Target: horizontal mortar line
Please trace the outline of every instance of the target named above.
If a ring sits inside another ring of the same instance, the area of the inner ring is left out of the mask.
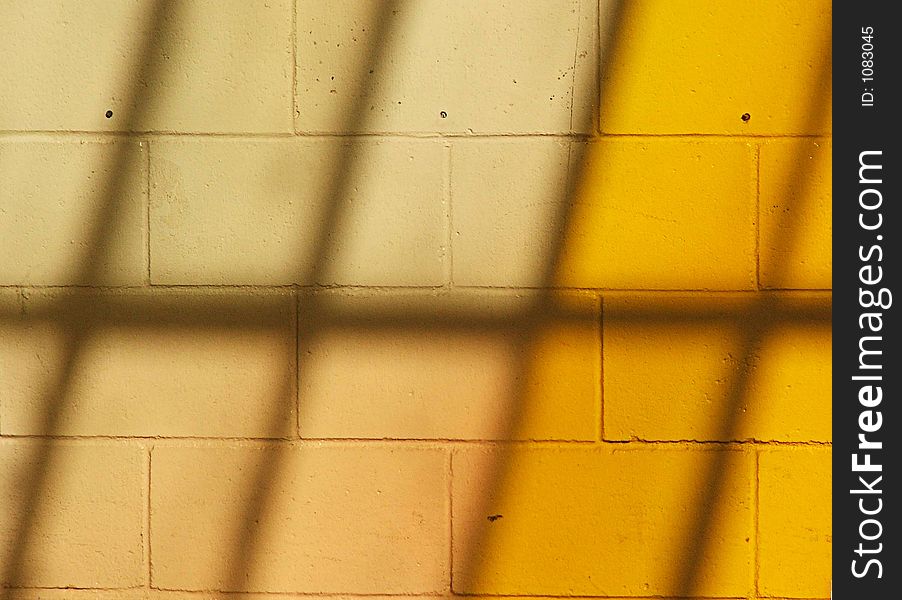
[[[564,598],[575,600],[597,600],[606,598],[620,600],[677,600],[671,596],[611,596],[561,595],[563,596],[521,594],[517,595],[480,593],[471,594],[458,592],[395,593],[385,592],[368,594],[354,593],[321,592],[243,591],[224,591],[215,589],[205,590],[151,587],[122,588],[92,587],[0,586],[0,589],[31,591],[71,590],[81,592],[116,592],[142,590],[151,592],[149,598],[164,597],[170,594],[209,599],[213,593],[215,597],[268,596],[288,599],[306,597],[332,598],[336,600],[363,598],[434,598],[439,599],[488,597],[513,600],[528,598],[538,600]],[[693,596],[692,600],[747,600],[747,596]],[[830,600],[826,598],[797,598],[796,600]]]
[[[230,290],[253,291],[292,291],[306,289],[316,289],[317,286],[292,283],[278,284],[186,284],[154,283],[152,282],[144,286],[136,289],[159,291],[174,290],[174,291],[198,289],[199,290]],[[99,289],[103,289],[103,286],[95,286]],[[130,289],[128,288],[110,288],[113,289]]]
[[[217,589],[187,589],[149,586],[119,587],[83,587],[71,586],[0,586],[0,590],[37,591],[61,591],[68,590],[80,592],[115,592],[138,591],[150,592],[150,598],[159,597],[171,594],[180,596],[185,595],[209,598],[211,594],[224,597],[237,596],[270,596],[284,598],[307,597],[316,597],[340,599],[345,598],[400,598],[423,597],[442,598],[450,596],[441,592],[403,593],[374,593],[370,594],[356,593],[321,592],[248,591],[225,591]]]
[[[480,297],[484,292],[502,297],[506,293],[575,292],[617,299],[623,298],[682,297],[689,295],[699,297],[713,297],[749,298],[762,297],[823,298],[832,297],[833,289],[807,288],[768,288],[735,290],[685,289],[645,289],[572,287],[564,288],[457,286],[450,288],[442,286],[331,286],[288,284],[240,284],[170,284],[110,286],[101,285],[9,284],[0,285],[0,289],[25,292],[38,292],[93,291],[127,296],[131,292],[224,291],[273,292],[295,292],[303,294],[333,295],[337,292],[356,292],[347,297],[365,297],[360,293],[372,293],[376,296],[407,292],[446,298],[461,296]]]
[[[474,439],[452,438],[394,438],[310,437],[292,438],[224,436],[108,435],[77,435],[1,434],[0,440],[68,441],[138,443],[150,440],[167,443],[159,447],[175,446],[186,443],[200,443],[198,447],[321,448],[406,446],[425,449],[448,449],[456,447],[524,447],[540,449],[549,449],[567,447],[624,449],[628,448],[645,449],[660,447],[675,448],[710,447],[744,448],[752,447],[762,449],[770,447],[832,447],[832,442],[812,440],[800,441],[750,439],[738,440],[699,440],[695,439],[663,440],[632,439],[628,440],[534,439]]]
[[[455,293],[500,292],[522,293],[527,292],[575,292],[606,295],[610,297],[621,297],[627,295],[639,298],[652,295],[682,295],[691,294],[716,296],[733,295],[737,296],[776,295],[782,294],[827,296],[832,294],[833,289],[817,288],[776,288],[720,289],[691,288],[673,289],[574,287],[484,286],[441,285],[429,286],[373,286],[351,285],[280,284],[166,284],[123,285],[59,284],[0,284],[0,289],[31,291],[76,291],[87,290],[103,292],[160,291],[277,291],[320,292],[324,293],[341,291],[386,293],[405,292],[445,292],[441,295],[451,295]]]
[[[368,594],[358,593],[320,592],[246,591],[224,591],[216,589],[190,589],[151,587],[89,587],[67,586],[63,587],[43,586],[0,586],[0,590],[37,591],[60,591],[69,590],[79,592],[118,592],[142,590],[151,592],[151,597],[164,597],[170,594],[182,596],[209,598],[211,593],[221,597],[259,596],[270,596],[284,598],[315,597],[341,599],[368,598],[378,598],[465,598],[488,597],[515,600],[519,598],[528,598],[538,600],[556,598],[569,598],[573,600],[594,600],[608,598],[620,600],[626,598],[622,595],[612,596],[563,595],[559,596],[542,594],[524,594],[512,595],[508,594],[444,592],[402,593],[385,592]],[[747,596],[692,596],[693,600],[746,600]],[[670,600],[672,596],[629,596],[630,600]],[[795,600],[830,600],[826,598],[800,598]]]
[[[593,596],[581,596],[562,594],[557,596],[551,595],[534,595],[524,594],[516,596],[494,593],[473,592],[473,593],[454,592],[452,597],[459,598],[492,598],[514,600],[521,598],[540,600],[544,599],[593,600],[783,600],[783,598],[749,596],[708,596],[694,595],[690,597],[668,595],[646,596],[613,595]],[[791,597],[785,600],[830,600],[832,599],[812,599]]]
[[[295,284],[273,285],[243,285],[221,284],[209,284],[175,285],[167,284],[113,285],[76,284],[0,284],[0,289],[13,289],[25,291],[73,291],[88,290],[106,292],[156,291],[196,289],[201,290],[215,289],[225,290],[268,291],[272,290],[291,291],[304,288]]]
[[[338,138],[347,138],[351,137],[372,138],[436,139],[444,140],[449,139],[503,139],[516,138],[530,139],[534,138],[571,140],[587,140],[595,137],[592,133],[559,131],[553,132],[529,131],[514,132],[472,132],[468,131],[456,132],[411,132],[393,131],[371,132],[333,132],[317,131],[303,132],[297,132],[296,137],[304,138],[315,137]]]
[[[411,437],[407,438],[373,437],[275,437],[182,435],[178,436],[157,435],[61,434],[50,435],[2,433],[0,440],[74,441],[144,442],[149,441],[181,443],[186,442],[200,442],[206,445],[239,445],[335,447],[346,445],[371,445],[375,446],[400,445],[423,447],[458,445],[464,446],[477,445],[487,446],[502,445],[565,446],[591,446],[597,444],[596,440],[564,439],[483,439]]]
[[[738,134],[728,133],[614,133],[602,132],[593,137],[593,139],[620,138],[656,138],[719,139],[753,140],[758,141],[771,139],[775,140],[786,139],[832,139],[832,133],[828,132],[822,133],[763,133],[759,134],[747,133]]]
[[[464,598],[470,598],[489,597],[493,598],[515,600],[519,598],[528,598],[538,600],[556,598],[566,598],[574,600],[602,599],[619,600],[833,600],[829,598],[783,597],[735,596],[722,596],[694,595],[690,597],[682,597],[670,595],[635,596],[629,595],[612,595],[608,594],[597,596],[575,595],[522,594],[516,595],[486,592],[477,592],[469,593],[452,591],[449,597]]]
[[[619,446],[626,446],[631,445],[640,447],[653,446],[685,447],[700,446],[724,446],[733,447],[737,446],[765,448],[771,446],[832,447],[832,441],[810,440],[798,440],[794,441],[751,438],[730,440],[676,439],[678,440],[632,438],[628,440],[602,440],[602,443]]]
[[[770,289],[729,290],[634,290],[618,289],[600,290],[588,289],[575,291],[595,292],[605,297],[614,299],[633,298],[637,299],[671,297],[690,297],[751,299],[765,297],[817,298],[821,299],[832,298],[832,289],[792,289],[772,288]]]
[[[442,591],[428,592],[390,593],[383,592],[365,593],[315,592],[253,591],[225,591],[217,589],[186,589],[170,587],[161,587],[151,586],[148,591],[155,592],[197,595],[204,598],[209,598],[212,593],[218,596],[270,596],[285,598],[304,597],[333,598],[337,599],[346,598],[444,598],[451,597]]]
[[[489,597],[493,598],[515,600],[519,598],[528,598],[538,600],[556,598],[566,598],[574,600],[602,599],[619,600],[680,600],[680,598],[671,595],[641,596],[608,595],[598,596],[574,595],[566,595],[556,596],[552,595],[526,594],[516,595],[492,593],[472,593],[452,592],[451,597],[462,598],[470,598]],[[694,596],[684,600],[749,600],[749,596]],[[794,598],[790,600],[823,600],[821,599],[796,599]],[[773,598],[761,599],[764,600],[776,600]]]
[[[337,599],[346,598],[434,598],[439,599],[462,598],[476,598],[485,597],[514,600],[521,598],[526,598],[538,600],[548,599],[597,600],[679,600],[672,596],[634,596],[612,595],[596,596],[572,595],[563,593],[559,595],[535,594],[524,593],[517,595],[478,592],[466,593],[453,591],[412,593],[395,593],[377,592],[366,594],[356,593],[346,594],[331,592],[256,592],[251,591],[229,592],[214,589],[208,590],[195,590],[151,587],[150,591],[155,592],[187,594],[207,598],[212,594],[226,597],[231,596],[264,596],[271,595],[275,597],[286,598],[304,597],[333,598]],[[690,600],[748,600],[748,596],[692,596]],[[794,598],[791,600],[810,600],[802,598]],[[815,600],[830,600],[828,599],[811,599]]]
[[[147,435],[73,434],[55,434],[51,435],[4,433],[0,435],[0,440],[28,440],[51,441],[103,441],[126,442],[130,441],[141,442],[150,440],[157,441],[195,441],[271,443],[290,443],[302,440],[295,438],[282,437],[212,436],[181,436]]]
[[[332,443],[341,442],[364,443],[376,443],[389,444],[393,443],[459,445],[465,446],[474,445],[512,445],[573,446],[590,446],[596,443],[593,439],[558,439],[538,438],[508,439],[472,438],[474,439],[460,438],[423,437],[395,438],[387,437],[353,438],[301,437],[298,441],[316,443]]]
[[[509,290],[532,291],[564,291],[610,293],[650,294],[671,293],[677,294],[682,293],[727,294],[752,294],[760,292],[807,292],[828,293],[832,292],[832,288],[751,287],[747,288],[635,288],[601,287],[561,286],[515,286],[493,285],[465,285],[457,284],[453,289],[466,290]]]
[[[831,288],[825,288],[781,287],[765,287],[763,286],[758,288],[758,291],[766,293],[773,292],[784,292],[807,293],[832,293],[833,289]]]
[[[371,285],[349,284],[318,284],[296,284],[297,288],[302,291],[327,291],[334,290],[365,291],[369,290],[390,291],[436,291],[447,290],[446,283],[431,285]]]
[[[487,597],[514,600],[525,598],[539,600],[565,598],[576,600],[627,600],[678,600],[671,596],[601,596],[567,595],[558,596],[521,594],[517,595],[509,595],[485,593],[438,592],[412,593],[405,594],[386,592],[369,594],[324,592],[240,591],[203,590],[153,587],[148,588],[54,587],[22,586],[18,587],[0,587],[2,589],[26,591],[56,591],[69,590],[77,592],[119,592],[141,590],[150,592],[149,598],[165,598],[171,594],[175,597],[192,597],[208,599],[212,597],[230,598],[235,597],[270,597],[287,599],[296,598],[331,598],[336,600],[364,598],[368,599],[379,598],[433,598],[438,599]],[[748,596],[693,596],[691,600],[748,600]],[[792,600],[830,600],[827,598],[795,598]],[[760,600],[773,600],[762,596]]]
[[[79,130],[51,129],[13,130],[0,130],[0,137],[42,137],[46,136],[59,137],[89,136],[101,139],[106,138],[150,138],[155,136],[166,137],[173,136],[196,137],[231,137],[243,139],[252,138],[291,139],[298,136],[290,132],[190,132],[143,130]]]
[[[335,132],[317,131],[290,133],[234,132],[190,132],[155,130],[121,131],[63,130],[2,130],[0,134],[0,139],[7,137],[90,137],[100,139],[141,138],[145,139],[164,138],[188,138],[281,140],[302,139],[346,139],[350,138],[373,139],[433,139],[437,140],[458,139],[516,139],[549,138],[567,141],[592,139],[596,137],[592,134],[579,132],[488,132],[481,133],[457,132],[403,132],[397,131],[375,132]]]
[[[277,289],[289,289],[303,292],[340,290],[357,291],[384,291],[389,292],[402,291],[419,291],[426,292],[448,290],[447,284],[423,285],[375,285],[341,284],[303,283],[259,284],[231,284],[227,283],[219,284],[167,283],[152,283],[142,289],[151,289],[155,290],[162,289],[183,290],[188,289],[249,289],[254,290]]]
[[[149,284],[127,285],[67,284],[0,284],[0,289],[8,289],[28,291],[33,290],[44,291],[91,290],[108,292],[125,291],[162,291],[171,290],[175,291],[196,290],[283,291],[299,291],[303,292],[340,290],[357,291],[379,291],[383,292],[408,291],[419,291],[424,292],[449,290],[445,285],[380,286],[287,283],[279,284],[207,284],[203,283],[191,284],[153,283]],[[513,290],[526,288],[505,288]]]
[[[0,585],[0,590],[38,591],[61,591],[68,590],[80,592],[113,592],[136,591],[145,591],[149,589],[142,585],[138,585],[129,587],[85,587],[73,585],[61,586],[38,586]]]
[[[521,598],[528,598],[537,600],[548,599],[559,599],[563,598],[576,600],[585,599],[591,599],[600,600],[604,599],[615,600],[680,600],[682,598],[670,595],[637,596],[625,595],[612,595],[608,594],[596,596],[576,595],[571,595],[564,593],[558,595],[550,594],[531,594],[527,593],[515,595],[492,592],[468,592],[452,591],[449,597],[458,598],[470,598],[474,599],[483,597],[514,600]],[[693,596],[681,600],[750,600],[748,596],[694,596]],[[806,600],[793,598],[792,600]],[[768,600],[776,600],[772,598]]]
[[[746,140],[817,139],[832,140],[832,133],[790,134],[671,133],[614,133],[550,132],[527,131],[521,132],[409,132],[393,131],[371,132],[329,132],[325,131],[293,132],[187,132],[167,130],[107,131],[87,130],[4,130],[0,131],[0,139],[7,137],[71,137],[122,138],[187,138],[285,140],[300,138],[309,139],[344,139],[348,138],[377,139],[434,139],[438,140],[457,139],[560,139],[566,141],[591,141],[618,138],[659,139],[725,139]]]

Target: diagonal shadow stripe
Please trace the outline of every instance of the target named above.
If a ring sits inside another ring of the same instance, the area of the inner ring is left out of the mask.
[[[278,477],[280,466],[278,462],[269,466],[255,477],[257,496],[249,505],[236,535],[234,545],[241,559],[230,565],[229,571],[235,579],[226,589],[239,589],[251,568],[256,550],[255,521],[266,512],[268,503],[267,492]],[[335,240],[333,236],[347,208],[343,201],[349,176],[359,158],[355,152],[351,143],[343,151],[330,195],[329,212],[317,239],[317,258],[314,262],[314,281],[318,280],[334,248]],[[45,417],[44,429],[51,437],[58,428],[59,407],[71,384],[72,372],[85,336],[94,321],[88,318],[81,326],[76,319],[67,324],[69,331],[61,374],[47,396],[53,400],[46,405],[54,407]],[[114,227],[117,208],[115,201],[119,196],[116,192],[122,183],[114,178],[104,188],[104,197],[108,199],[101,214],[110,215],[107,219],[97,219],[102,224],[95,228],[89,246],[91,253],[85,261],[84,277],[87,282],[98,279],[94,266],[101,261],[91,259],[105,254],[110,232]],[[512,326],[520,328],[522,356],[529,355],[525,350],[532,344],[538,328],[549,319],[559,315],[551,294],[545,293],[530,312]],[[326,311],[314,294],[312,302],[303,305],[304,325],[298,325],[298,338],[309,339],[324,327],[344,322],[340,319],[320,319]],[[19,558],[9,564],[14,566],[6,570],[14,576],[5,576],[4,581],[18,581],[21,570],[21,558],[27,548],[29,536],[34,524],[26,519],[19,525],[20,533],[14,556]],[[442,327],[435,316],[427,315],[411,319],[388,314],[381,318],[366,323],[390,326]],[[41,453],[41,468],[29,484],[26,496],[36,501],[46,482],[46,475],[52,461],[52,452],[49,445]],[[546,269],[546,280],[551,286],[569,216],[569,201],[561,204],[560,225],[558,229],[561,233]],[[761,319],[761,323],[774,321],[774,315],[785,314],[784,306],[774,296],[743,317],[746,322],[750,317]],[[82,298],[64,295],[60,302],[59,314],[91,314],[93,309],[91,303]],[[636,314],[637,318],[657,320],[702,318],[706,315],[667,314],[650,309]],[[393,16],[381,19],[380,34],[375,38],[382,41],[373,57],[374,65],[380,60]],[[476,328],[491,326],[495,321],[477,316],[465,324]],[[762,333],[755,329],[743,345],[751,353]],[[686,588],[694,587],[697,574],[690,573],[682,578]],[[344,326],[360,327],[364,324],[362,320],[349,316]],[[531,365],[525,358],[520,370],[524,374],[517,381],[525,381]],[[738,376],[733,386],[740,394],[748,383]],[[706,532],[710,525],[699,520],[693,529]],[[239,318],[225,323],[227,327],[243,326],[243,319]],[[495,480],[500,481],[503,477],[504,464],[498,464]],[[284,421],[286,413],[279,411],[273,415],[273,422]],[[570,187],[575,190],[580,174],[574,172]],[[722,482],[714,478],[708,488],[717,490]],[[356,105],[366,104],[365,94],[358,94]],[[818,318],[824,318],[823,306],[814,311]],[[117,157],[116,164],[129,162],[127,156]],[[789,311],[787,318],[792,319],[804,315]],[[473,557],[477,554],[474,547],[466,554]],[[578,156],[573,158],[578,166],[583,163]],[[158,12],[168,3],[161,2],[157,7]],[[160,24],[158,14],[155,18],[155,30]],[[504,322],[497,326],[508,327],[510,323]],[[113,169],[112,173],[119,173],[125,169]],[[451,325],[460,325],[461,321],[455,320]],[[140,122],[140,116],[135,116],[135,123]],[[714,471],[723,471],[723,465]],[[355,122],[351,115],[349,122]],[[515,396],[522,397],[522,392]]]
[[[180,290],[154,290],[146,293],[142,290],[78,290],[73,294],[84,296],[76,304],[80,310],[73,311],[57,302],[43,303],[34,302],[23,316],[18,307],[0,306],[0,322],[43,323],[72,327],[84,321],[122,328],[140,328],[157,327],[164,329],[198,328],[211,331],[268,329],[283,324],[281,313],[273,310],[271,302],[261,301],[256,294],[191,295]],[[678,303],[666,301],[671,297],[683,297],[685,292],[645,295],[636,292],[606,293],[607,298],[634,298],[638,300],[618,308],[618,319],[640,324],[693,323],[702,324],[730,319],[747,320],[756,309],[757,297],[773,296],[772,309],[764,319],[775,326],[796,322],[827,323],[831,320],[832,297],[829,291],[809,292],[804,298],[790,297],[781,290],[753,292],[706,293],[706,298],[713,300],[722,299],[730,302]],[[329,301],[336,290],[300,291],[303,296],[321,296],[317,318],[321,328],[356,328],[382,331],[433,328],[444,331],[509,331],[526,322],[525,315],[497,315],[475,310],[426,305],[413,307],[401,313],[395,307],[383,306],[369,310],[364,314],[331,305]],[[578,306],[552,302],[536,320],[590,325],[597,315]],[[459,298],[472,297],[467,292]]]
[[[776,326],[790,322],[781,317],[787,310],[796,312],[797,322],[829,322],[832,303],[825,297],[822,310],[813,320],[799,314],[777,294],[758,291],[748,307],[739,314],[733,311],[724,311],[719,314],[734,320],[740,328],[740,339],[736,340],[739,358],[733,371],[729,374],[720,429],[713,439],[735,440],[743,418],[742,406],[749,401],[749,386],[752,374],[748,366],[760,351],[764,336]],[[718,513],[722,510],[723,488],[730,474],[728,462],[730,452],[715,451],[705,473],[701,476],[701,488],[707,501],[696,507],[685,529],[685,537],[673,553],[684,558],[676,563],[675,571],[667,580],[673,582],[674,597],[691,597],[698,589],[703,565],[701,560],[711,542]],[[793,215],[802,208],[798,203],[810,181],[805,175],[807,155],[802,149],[794,158],[786,173],[784,189],[788,190],[788,201],[783,203]],[[618,315],[618,320],[649,323],[692,322],[698,318],[697,314],[642,307]],[[482,551],[489,529],[482,527],[466,550],[467,564],[459,568],[465,581],[477,581]],[[487,480],[494,482],[495,494],[503,489],[505,476],[510,470],[511,451],[502,454]],[[780,229],[783,237],[777,241],[776,255],[792,250],[799,236],[797,223],[784,223]],[[806,114],[812,125],[822,120],[830,99],[818,96],[812,98]],[[545,286],[552,287],[554,271],[561,259],[561,251],[566,241],[561,234],[545,270]],[[567,210],[572,204],[582,174],[576,171],[569,196],[562,204],[559,223],[565,225],[571,218]],[[772,275],[776,288],[783,286],[787,265],[784,261]],[[522,406],[515,404],[509,433],[516,431],[522,419]],[[617,12],[615,31],[621,31],[629,9],[621,4]],[[824,81],[831,77],[830,60],[826,58],[825,63],[815,70]],[[616,34],[606,55],[610,61],[617,61],[618,38]],[[525,381],[530,369],[528,359],[524,358],[518,380]],[[521,340],[522,348],[528,348],[535,338],[535,329]],[[553,296],[546,294],[539,306],[553,304]],[[526,391],[520,387],[514,397],[520,403]],[[475,514],[487,514],[488,503]],[[827,46],[821,55],[828,58],[831,50]],[[455,588],[455,593],[468,593]]]
[[[723,509],[722,492],[729,476],[728,452],[716,452],[701,485],[706,501],[695,507],[695,513],[689,522],[684,540],[677,552],[684,552],[684,558],[675,575],[677,597],[690,597],[699,588],[704,556],[711,543],[719,514]],[[729,380],[718,439],[736,439],[743,419],[743,405],[753,405],[749,386],[754,373],[747,367],[761,351],[765,336],[772,330],[774,324],[772,316],[781,312],[783,304],[779,295],[759,294],[757,303],[741,322],[743,332],[738,344],[740,359]],[[803,203],[811,181],[808,154],[803,147],[794,156],[783,175],[781,189],[787,190],[783,205],[788,209],[783,215],[795,215],[804,211]],[[799,222],[784,216],[779,228],[780,236],[776,241],[774,255],[778,257],[787,255],[795,249],[801,235]],[[804,131],[811,131],[826,118],[831,98],[815,94],[803,114],[807,115]],[[824,61],[813,71],[817,74],[813,79],[828,82],[832,80],[832,36],[826,36],[826,45],[821,52]],[[787,287],[789,262],[777,259],[770,277],[776,287]],[[755,572],[755,587],[759,583]]]
[[[527,388],[535,361],[533,357],[544,327],[554,322],[553,315],[559,311],[555,287],[558,271],[565,249],[568,226],[572,219],[575,199],[585,179],[589,143],[571,142],[568,160],[566,188],[549,227],[554,234],[546,257],[541,267],[538,296],[526,310],[515,343],[518,359],[511,394],[510,415],[506,422],[506,428],[498,437],[502,439],[511,439],[524,424]],[[607,66],[616,62],[621,51],[621,37],[628,4],[625,0],[616,0],[605,15],[599,9],[599,32],[606,30],[600,26],[602,19],[610,19],[606,36],[598,38],[599,47],[594,50],[600,58],[596,78],[596,97],[605,95],[602,74],[606,72]],[[462,579],[465,583],[478,580],[480,570],[485,568],[482,557],[489,529],[483,526],[469,539],[469,547],[463,550],[464,564],[452,565],[452,593],[467,593],[458,587]],[[489,488],[482,492],[483,499],[475,514],[488,514],[492,497],[500,493],[511,474],[514,446],[503,446],[499,456],[489,467],[485,479]],[[595,108],[582,123],[572,123],[574,131],[598,131],[598,102],[594,102]],[[452,469],[455,460],[452,454]]]
[[[222,576],[227,591],[242,591],[253,578],[253,571],[260,563],[254,559],[260,554],[259,523],[272,506],[274,490],[287,465],[288,450],[282,449],[271,454],[269,460],[263,462],[250,479],[252,493],[241,514],[231,538],[232,560],[225,560],[225,570]],[[335,255],[340,230],[349,210],[349,194],[352,188],[352,178],[362,158],[363,150],[352,141],[341,144],[329,187],[324,198],[325,210],[312,240],[313,254],[309,273],[303,274],[302,281],[322,282],[331,258]],[[389,0],[381,4],[371,26],[373,35],[368,54],[368,61],[360,67],[360,74],[375,72],[386,60],[392,31],[396,28],[402,8],[399,0]],[[292,375],[292,381],[300,381],[305,375],[305,353],[301,351],[301,344],[309,344],[322,328],[319,296],[309,296],[309,302],[297,305],[297,373]],[[340,120],[350,132],[362,131],[368,117],[371,95],[367,89],[367,76],[361,76],[356,90],[349,96],[353,99]],[[270,429],[275,431],[290,413],[287,408],[272,412]],[[299,430],[297,422],[293,426],[292,437],[297,437]]]
[[[61,344],[60,367],[55,378],[49,379],[40,405],[46,407],[40,427],[43,434],[36,450],[35,465],[21,482],[22,515],[15,529],[16,536],[10,549],[0,583],[6,587],[3,593],[4,600],[11,599],[13,587],[21,584],[26,576],[25,559],[35,535],[38,516],[47,497],[46,489],[59,454],[50,439],[58,432],[65,401],[73,386],[77,365],[88,337],[98,321],[86,319],[67,323]],[[136,158],[136,144],[127,140],[118,144],[108,171],[109,175],[98,189],[98,210],[93,217],[82,256],[77,258],[75,281],[89,285],[102,283],[104,259],[111,253],[114,234],[121,220],[127,171]],[[173,0],[158,0],[150,13],[147,35],[141,40],[133,67],[134,75],[128,90],[125,106],[130,108],[124,118],[124,131],[130,132],[138,129],[151,109],[152,99],[146,93],[146,84],[160,76],[164,65],[155,49],[159,40],[165,37],[176,18],[177,3]],[[58,313],[86,314],[90,299],[66,288],[58,298]]]

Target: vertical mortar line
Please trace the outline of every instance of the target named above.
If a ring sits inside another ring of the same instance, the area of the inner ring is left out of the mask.
[[[753,483],[754,523],[753,533],[754,539],[753,549],[754,555],[754,562],[753,587],[755,596],[760,597],[759,583],[760,567],[760,553],[759,549],[760,537],[760,450],[757,445],[754,445],[754,485]]]
[[[24,319],[26,315],[26,299],[24,289],[21,285],[14,288],[14,292],[16,297],[16,302],[19,315]],[[3,413],[2,409],[4,402],[3,400],[4,396],[0,396],[0,436],[3,436],[3,421],[2,417]]]
[[[448,505],[447,513],[448,529],[448,593],[454,596],[453,581],[453,553],[454,549],[453,534],[453,459],[455,451],[453,447],[448,447],[447,474],[447,483]]]
[[[143,141],[147,144],[146,153],[146,159],[145,200],[146,204],[145,209],[145,225],[146,247],[145,246],[147,265],[147,285],[152,287],[151,270],[151,176],[151,146],[150,139],[146,137]]]
[[[598,315],[597,322],[599,330],[598,335],[599,344],[597,389],[599,394],[597,405],[597,414],[596,425],[597,431],[596,442],[603,442],[605,438],[604,425],[604,403],[605,401],[604,378],[604,300],[603,295],[599,292],[596,300],[598,308]]]
[[[589,137],[601,135],[601,91],[603,86],[601,77],[603,69],[602,64],[605,59],[601,55],[602,49],[606,47],[610,49],[613,44],[609,43],[607,39],[602,39],[602,0],[597,0],[595,4],[595,29],[596,33],[593,48],[595,59],[595,76],[594,80],[595,84],[593,89],[594,101],[591,111]],[[623,0],[615,0],[619,2]]]
[[[761,146],[760,142],[756,142],[755,147],[754,159],[755,163],[755,255],[755,276],[756,290],[760,292],[762,288],[760,270],[760,244],[762,215],[761,211],[760,192],[761,187],[760,180],[760,160]]]
[[[574,54],[572,67],[571,80],[569,120],[568,130],[572,134],[574,133],[573,128],[573,119],[576,96],[577,79],[576,75],[580,44],[580,36],[581,20],[582,16],[581,11],[583,0],[576,0],[577,7],[576,14],[576,29]]]
[[[300,440],[301,434],[301,403],[300,399],[301,393],[300,371],[301,351],[300,328],[299,324],[300,318],[300,291],[297,284],[293,285],[294,313],[293,317],[295,346],[294,351],[294,362],[293,369],[291,369],[294,380],[294,389],[295,397],[294,401],[295,413],[295,430],[296,438]]]
[[[292,0],[292,7],[290,39],[291,49],[290,47],[291,61],[291,109],[292,131],[296,136],[298,134],[297,119],[298,114],[297,91],[297,71],[298,67],[297,54],[297,15],[298,9],[297,0]]]
[[[452,146],[450,141],[445,141],[445,147],[443,165],[443,191],[445,206],[445,214],[446,240],[447,248],[446,252],[445,271],[447,286],[454,287],[453,274],[453,218],[452,195],[451,183],[452,179]]]
[[[145,588],[151,589],[152,585],[152,564],[150,539],[151,531],[151,479],[152,455],[153,444],[151,443],[144,447],[145,451],[144,456],[144,465],[145,471],[144,476],[144,492],[146,495],[144,499],[143,531],[144,531],[143,551],[147,564],[145,583]]]

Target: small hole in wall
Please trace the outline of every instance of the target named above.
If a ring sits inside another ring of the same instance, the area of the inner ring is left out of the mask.
[[[444,119],[445,118],[448,116],[446,111],[441,111],[440,113],[440,117]]]
[[[113,116],[113,111],[111,110],[107,110],[105,114],[106,118],[109,119]]]
[[[741,120],[744,122],[748,122],[751,118],[751,115],[748,113],[743,113],[741,116]]]

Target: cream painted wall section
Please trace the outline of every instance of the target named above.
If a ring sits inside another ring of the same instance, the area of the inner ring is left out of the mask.
[[[330,600],[480,597],[823,599],[829,595],[831,408],[830,369],[830,4],[824,0],[766,0],[752,7],[733,1],[498,0],[338,1],[291,0],[43,0],[0,5],[0,599],[253,600],[322,596]]]

